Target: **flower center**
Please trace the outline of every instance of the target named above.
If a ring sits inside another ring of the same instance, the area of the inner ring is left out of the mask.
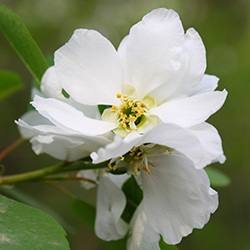
[[[122,129],[124,129],[129,131],[134,130],[142,123],[145,117],[145,115],[148,109],[147,108],[145,104],[142,100],[134,99],[131,98],[126,95],[120,94],[122,93],[117,93],[116,96],[120,101],[122,103],[118,106],[112,106],[111,111],[116,113],[118,118],[119,126]]]
[[[128,173],[128,174],[137,175],[142,171],[143,171],[147,174],[151,174],[151,170],[154,166],[150,161],[150,156],[162,154],[169,154],[172,150],[172,149],[165,146],[158,145],[154,144],[145,144],[138,147],[133,148],[127,153],[123,156],[115,159],[112,159],[108,165],[111,172],[115,174]]]
[[[128,152],[127,157],[127,162],[129,163],[130,167],[130,172],[131,172],[136,175],[141,171],[143,170],[144,171],[148,174],[150,174],[150,168],[152,167],[148,161],[147,155],[142,147],[135,147],[137,148],[133,148]]]

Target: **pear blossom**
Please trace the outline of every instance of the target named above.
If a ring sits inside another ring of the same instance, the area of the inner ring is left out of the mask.
[[[215,91],[218,81],[217,77],[205,74],[206,64],[205,48],[199,34],[192,28],[185,33],[179,17],[175,11],[161,8],[153,10],[131,28],[129,33],[122,41],[117,50],[103,35],[93,30],[80,29],[76,30],[68,42],[55,52],[54,65],[48,69],[43,78],[41,91],[43,95],[36,95],[33,99],[32,104],[36,110],[36,115],[44,118],[41,125],[38,117],[25,117],[18,122],[19,126],[26,130],[25,137],[30,138],[35,152],[40,153],[44,152],[60,159],[75,160],[83,157],[92,152],[93,163],[96,163],[120,156],[142,143],[152,143],[174,148],[185,155],[194,162],[197,168],[201,168],[217,160],[222,163],[225,159],[221,144],[221,139],[215,128],[205,122],[209,116],[216,112],[223,104],[227,95],[226,91]],[[111,144],[118,141],[125,147],[120,147],[113,151]],[[102,114],[98,113],[99,106],[104,104],[106,108]],[[54,131],[47,130],[47,124],[44,128],[45,120]],[[64,97],[63,92],[67,93],[69,98]]]
[[[147,159],[150,164],[150,174],[141,170],[140,181],[143,192],[143,199],[136,211],[132,219],[130,227],[130,237],[128,241],[128,249],[131,250],[141,249],[139,250],[160,249],[159,245],[160,237],[162,237],[163,241],[169,244],[178,244],[182,238],[190,234],[194,228],[201,229],[208,222],[210,215],[218,208],[218,197],[217,192],[210,188],[209,180],[206,173],[203,169],[198,170],[188,158],[176,152],[170,153],[159,153],[149,154]]]
[[[95,170],[81,171],[79,175],[89,177],[98,182],[97,189],[97,211],[95,229],[97,236],[105,240],[116,240],[122,238],[128,233],[127,250],[141,250],[160,249],[159,242],[161,237],[167,244],[178,244],[183,237],[191,233],[194,228],[202,228],[208,221],[212,213],[214,213],[218,206],[218,195],[216,191],[211,188],[207,174],[203,169],[197,169],[192,161],[182,154],[174,150],[157,145],[147,144],[133,149],[117,161],[115,166],[116,170],[125,166],[129,169],[126,174],[116,175],[101,170],[101,173]],[[126,199],[121,187],[129,177],[130,173],[134,176],[143,193],[143,198],[136,210],[129,225],[121,217],[126,205]]]
[[[161,8],[152,11],[144,16],[142,20],[133,26],[128,34],[121,42],[117,50],[103,35],[93,30],[77,29],[68,42],[55,52],[54,65],[47,70],[42,80],[41,93],[35,95],[31,103],[36,110],[27,114],[17,122],[24,137],[29,138],[36,153],[47,153],[58,159],[73,161],[90,155],[94,163],[109,161],[106,170],[94,170],[80,174],[86,174],[97,181],[97,211],[95,227],[97,236],[105,240],[114,240],[124,237],[128,232],[128,250],[140,250],[159,249],[160,236],[167,244],[177,244],[195,228],[202,228],[208,221],[211,213],[215,211],[218,205],[218,195],[210,186],[209,180],[203,168],[213,162],[223,163],[225,159],[221,139],[216,129],[205,121],[223,106],[227,95],[227,90],[220,91],[216,90],[219,79],[215,76],[205,74],[206,66],[206,54],[204,45],[198,33],[192,28],[185,32],[179,17],[175,11]],[[121,217],[126,205],[126,198],[122,190],[123,184],[132,174],[143,192],[143,198],[135,212],[131,221],[127,224]],[[126,169],[125,173],[119,176],[111,173],[118,169]],[[104,107],[104,111],[99,113],[100,106]]]

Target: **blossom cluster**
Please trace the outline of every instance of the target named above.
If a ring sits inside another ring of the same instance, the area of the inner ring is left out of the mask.
[[[131,28],[129,33],[121,42],[117,50],[104,36],[94,30],[80,29],[76,30],[68,42],[55,52],[53,65],[44,74],[41,85],[41,91],[36,93],[31,103],[35,110],[25,114],[17,123],[23,136],[30,139],[35,154],[46,153],[60,160],[74,161],[90,156],[93,163],[107,162],[107,169],[82,171],[78,173],[98,182],[97,191],[95,232],[103,240],[116,240],[128,236],[127,249],[132,250],[160,249],[159,242],[161,238],[168,244],[177,244],[195,228],[202,228],[208,221],[210,216],[218,207],[218,193],[210,187],[209,180],[204,168],[214,162],[224,163],[225,158],[220,137],[216,129],[205,121],[214,113],[221,108],[228,92],[215,90],[219,80],[216,76],[205,74],[206,66],[206,50],[199,35],[192,27],[185,32],[179,17],[175,11],[161,8],[153,10]],[[121,218],[126,205],[126,197],[122,190],[122,186],[130,178],[134,178],[144,195],[129,222]],[[90,184],[85,187],[91,188]]]

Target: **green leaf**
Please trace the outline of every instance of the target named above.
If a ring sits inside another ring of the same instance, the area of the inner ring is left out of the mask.
[[[229,185],[230,183],[231,182],[229,177],[219,170],[214,168],[207,168],[206,171],[208,175],[212,186],[217,187],[225,187]]]
[[[22,88],[23,86],[21,83],[21,79],[19,75],[14,72],[2,70],[0,70],[0,99],[2,99],[6,98],[10,96]]]
[[[62,227],[51,217],[39,210],[23,204],[19,202],[9,199],[3,196],[0,196],[0,249],[11,250],[25,250],[29,249],[36,250],[44,249],[57,250],[68,250],[69,246],[65,236],[66,234]]]
[[[0,29],[3,33],[6,38],[15,50],[19,56],[33,76],[38,86],[43,74],[48,67],[48,64],[46,59],[43,55],[40,49],[37,44],[32,37],[30,33],[24,24],[18,16],[12,11],[5,6],[0,4]]]

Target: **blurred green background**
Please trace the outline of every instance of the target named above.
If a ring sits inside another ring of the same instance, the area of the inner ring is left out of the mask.
[[[68,40],[74,29],[81,27],[96,29],[101,32],[117,46],[124,35],[128,33],[130,26],[136,22],[146,13],[152,9],[160,7],[173,8],[180,14],[185,28],[193,26],[199,31],[207,49],[208,68],[206,72],[219,76],[220,80],[219,89],[227,88],[229,95],[224,108],[210,120],[218,129],[222,137],[227,160],[224,166],[217,166],[229,175],[232,182],[229,187],[217,189],[220,194],[220,207],[203,230],[196,230],[179,245],[179,250],[250,250],[250,244],[250,104],[250,0],[52,0],[4,0],[0,1],[13,9],[23,20],[46,55],[52,55],[55,50]],[[76,250],[92,250],[103,249],[103,245],[95,237],[91,229],[84,225],[80,208],[81,204],[76,202],[76,198],[83,198],[90,202],[94,202],[94,191],[86,192],[76,183],[59,184],[55,186],[38,183],[17,185],[17,188],[10,188],[5,192],[20,200],[24,200],[51,213],[61,222],[69,234],[71,249]],[[27,109],[32,80],[30,75],[2,35],[0,33],[0,69],[8,69],[16,71],[22,76],[25,88],[10,98],[0,102],[0,148],[3,148],[20,136],[13,121],[21,116]],[[54,160],[47,156],[37,156],[32,153],[30,145],[26,143],[5,160],[6,173],[14,173],[44,166]]]

